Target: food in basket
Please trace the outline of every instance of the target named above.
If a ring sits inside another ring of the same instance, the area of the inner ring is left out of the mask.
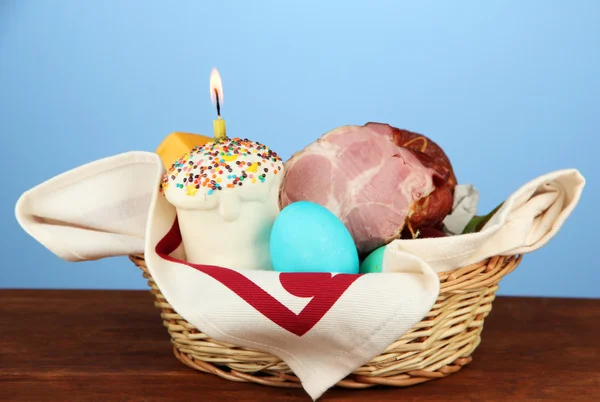
[[[275,271],[284,272],[331,272],[353,274],[358,274],[359,262],[358,255],[352,237],[342,222],[330,211],[318,204],[304,201],[288,204],[277,217],[272,229],[270,243],[271,260]]]
[[[360,267],[360,274],[377,273],[381,273],[383,268],[383,257],[385,250],[385,246],[381,246],[372,252],[361,262]]]
[[[363,256],[401,236],[403,231],[408,231],[414,238],[421,227],[440,228],[444,218],[451,211],[456,180],[450,161],[441,148],[425,136],[378,123],[369,123],[364,126],[343,126],[327,133],[301,151],[293,155],[285,164],[285,175],[280,196],[280,204],[282,208],[291,203],[304,200],[318,203],[333,212],[348,228],[359,252]]]
[[[426,136],[406,130],[399,129],[386,124],[369,122],[366,126],[386,136],[391,136],[396,145],[411,149],[424,165],[434,168],[439,176],[434,176],[436,188],[428,196],[421,198],[415,206],[406,229],[433,228],[441,228],[442,221],[450,212],[452,208],[454,191],[457,181],[450,160],[440,146]],[[410,234],[414,236],[415,232]]]
[[[164,167],[168,170],[183,154],[190,152],[194,147],[203,145],[213,140],[213,138],[196,134],[181,132],[173,132],[168,135],[159,145],[156,150],[156,152],[162,160]]]
[[[272,225],[279,211],[278,194],[283,175],[283,162],[278,155],[263,144],[246,139],[234,138],[208,143],[194,149],[177,160],[164,176],[161,189],[169,202],[176,207],[182,240],[188,262],[223,266],[234,269],[267,270],[272,269],[269,252],[269,236]]]

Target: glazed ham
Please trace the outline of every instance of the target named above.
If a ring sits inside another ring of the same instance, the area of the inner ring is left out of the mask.
[[[318,203],[333,212],[348,228],[361,256],[407,233],[413,238],[420,227],[437,228],[451,209],[456,181],[450,162],[439,146],[422,135],[394,128],[386,124],[368,123],[364,126],[344,126],[327,133],[303,150],[293,155],[285,164],[285,175],[280,194],[281,209],[293,202],[304,200]]]

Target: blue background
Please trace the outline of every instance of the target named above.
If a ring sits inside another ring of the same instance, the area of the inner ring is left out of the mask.
[[[172,130],[211,134],[215,112],[209,100],[208,80],[211,69],[217,66],[225,83],[223,112],[230,134],[246,136],[268,144],[286,158],[327,131],[341,125],[380,121],[426,134],[440,144],[451,158],[460,182],[473,184],[481,191],[480,212],[488,211],[527,181],[552,170],[577,167],[588,181],[582,200],[559,234],[544,248],[525,257],[520,267],[502,282],[500,294],[599,297],[600,269],[596,251],[598,214],[600,202],[598,156],[600,124],[600,1],[466,1],[456,2],[346,1],[204,1],[0,1],[0,161],[4,175],[0,205],[0,227],[5,258],[0,266],[0,287],[73,288],[147,288],[138,269],[124,257],[75,264],[60,260],[27,235],[14,219],[14,205],[21,193],[58,174],[90,161],[131,150],[153,150]]]

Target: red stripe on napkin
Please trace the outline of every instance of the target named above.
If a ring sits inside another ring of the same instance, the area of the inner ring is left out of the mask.
[[[357,274],[303,273],[279,273],[279,281],[287,292],[298,297],[314,297],[299,314],[293,312],[261,287],[239,272],[232,269],[215,266],[194,264],[171,257],[170,254],[179,247],[182,241],[177,217],[170,230],[157,244],[155,250],[158,256],[165,260],[191,267],[215,279],[235,293],[264,316],[281,327],[298,336],[302,336],[316,325],[350,286],[356,280],[363,275]]]

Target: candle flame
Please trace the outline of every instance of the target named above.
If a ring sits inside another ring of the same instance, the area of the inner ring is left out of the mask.
[[[218,93],[220,103],[223,103],[223,90],[221,78],[219,73],[217,69],[213,67],[210,77],[210,92],[211,100],[214,106],[216,103],[216,94]]]

